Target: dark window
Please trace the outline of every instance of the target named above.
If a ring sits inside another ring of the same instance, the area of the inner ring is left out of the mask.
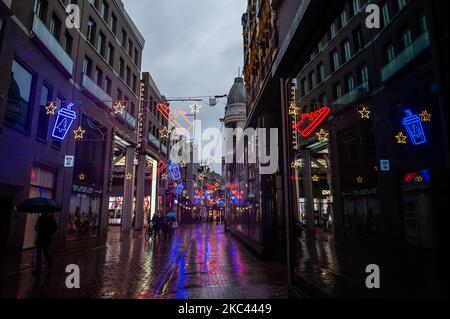
[[[93,44],[95,43],[95,41],[96,25],[93,19],[90,17],[88,22],[87,31],[87,35],[86,33],[87,39],[91,44]]]
[[[108,45],[107,58],[108,62],[111,67],[114,67],[114,47],[111,43]]]
[[[110,94],[111,96],[112,86],[112,80],[110,78],[106,77],[105,84],[105,89],[109,96]]]
[[[40,18],[41,21],[45,22],[46,16],[47,18],[48,6],[48,1],[46,0],[36,0],[35,7],[35,12],[36,16]]]
[[[48,135],[49,117],[47,113],[47,106],[51,103],[52,97],[52,91],[50,87],[45,84],[42,87],[41,94],[39,110],[39,116],[37,132],[37,137],[46,140]]]
[[[320,63],[318,67],[318,83],[322,83],[324,81],[325,77],[325,68],[323,63]]]
[[[98,86],[101,87],[102,87],[103,79],[103,74],[102,70],[97,67],[96,69],[95,76],[95,80]]]
[[[139,61],[139,53],[138,49],[135,49],[134,52],[134,62],[137,66],[139,63],[138,63]]]
[[[71,35],[70,35],[68,31],[65,32],[64,43],[64,49],[70,56],[72,52],[73,39]]]
[[[108,23],[109,13],[109,6],[107,2],[106,1],[102,1],[101,8],[100,12],[102,17],[104,21]]]
[[[128,42],[128,54],[132,59],[133,61],[133,59],[132,55],[134,51],[133,52],[134,47],[133,49],[133,43],[131,39]]]
[[[126,81],[127,85],[130,86],[131,76],[131,71],[130,67],[127,66]]]
[[[122,101],[123,97],[123,94],[121,90],[119,89],[117,89],[117,99],[118,101]]]
[[[137,93],[137,78],[134,74],[133,76],[133,80],[132,85],[133,92]]]
[[[111,30],[115,35],[117,31],[117,18],[113,12],[111,15],[110,26]]]
[[[126,45],[127,35],[126,31],[123,28],[122,30],[122,34],[121,45],[122,45],[124,49],[126,49]]]
[[[362,29],[363,28],[359,27],[353,31],[353,39],[355,52],[357,52],[363,49],[365,45],[364,40]]]
[[[92,73],[92,62],[86,55],[83,65],[83,73],[88,76],[91,77]]]
[[[121,57],[120,60],[120,65],[119,74],[122,79],[124,79],[125,65],[125,63],[123,59]]]
[[[52,19],[50,23],[50,27],[49,30],[51,34],[55,37],[55,39],[59,40],[61,28],[61,21],[56,14],[53,14]]]
[[[99,34],[97,45],[97,51],[101,54],[99,55],[105,56],[105,47],[106,37],[101,31]]]
[[[393,44],[389,43],[391,44],[386,45],[384,49],[384,54],[385,64],[389,64],[391,62],[395,59],[395,49],[393,45]]]
[[[31,112],[32,93],[34,82],[34,75],[14,59],[12,66],[11,78],[7,103],[5,117],[5,122],[19,129],[24,131],[28,130],[29,120],[29,116]]]

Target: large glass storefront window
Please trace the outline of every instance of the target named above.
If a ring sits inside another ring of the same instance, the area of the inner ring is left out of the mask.
[[[101,205],[101,197],[96,197],[93,192],[91,193],[91,189],[87,189],[85,191],[92,194],[85,194],[82,193],[72,194],[70,202],[70,210],[68,228],[68,240],[72,240],[82,238],[98,236],[99,232]]]

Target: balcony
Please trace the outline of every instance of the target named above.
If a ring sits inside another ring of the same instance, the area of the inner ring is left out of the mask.
[[[85,74],[83,74],[82,87],[83,90],[89,92],[91,96],[92,96],[98,101],[99,101],[110,109],[112,109],[112,98],[100,87],[91,79]]]
[[[410,46],[404,50],[391,62],[382,69],[381,72],[382,81],[385,82],[406,66],[411,62],[419,55],[423,52],[430,47],[430,40],[428,32],[424,32],[415,42],[413,42]]]
[[[72,77],[74,64],[71,58],[60,44],[54,37],[50,32],[42,21],[36,16],[34,16],[32,29],[32,33],[35,39],[39,40],[40,47],[45,50],[45,53],[58,63],[62,70],[66,72],[68,76]]]
[[[350,104],[360,99],[365,96],[369,93],[369,83],[370,82],[366,81],[343,96],[333,102],[333,106],[338,107]]]

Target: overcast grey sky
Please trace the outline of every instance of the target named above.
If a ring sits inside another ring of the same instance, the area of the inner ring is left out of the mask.
[[[146,40],[143,56],[143,65],[142,70],[150,72],[162,94],[168,97],[184,97],[217,95],[228,94],[235,78],[238,74],[238,67],[242,70],[243,56],[241,17],[246,8],[247,0],[122,0],[126,9]],[[219,120],[224,114],[224,104],[219,103],[214,109],[204,104],[198,116],[202,121],[202,127],[221,127]],[[190,111],[188,102],[172,104],[175,108]]]
[[[146,40],[143,56],[143,71],[149,71],[154,79],[162,94],[171,97],[203,96],[221,94],[227,94],[238,72],[238,67],[242,70],[243,58],[241,17],[246,7],[246,0],[123,0],[127,10]],[[201,119],[217,126],[218,118],[223,117],[223,104],[213,109],[203,105],[199,115]],[[189,103],[176,104],[176,108],[190,110]]]

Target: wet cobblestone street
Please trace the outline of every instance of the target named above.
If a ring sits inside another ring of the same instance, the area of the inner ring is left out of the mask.
[[[95,242],[91,245],[84,244],[83,249],[59,253],[55,250],[53,254],[55,261],[54,269],[44,271],[39,277],[32,276],[32,259],[33,255],[32,251],[23,252],[21,257],[12,262],[4,259],[0,271],[0,298],[127,298],[156,299],[237,298],[241,299],[252,298],[288,298],[286,271],[280,264],[262,262],[252,255],[234,238],[224,233],[223,225],[202,225],[184,226],[178,230],[171,240],[157,240],[148,244],[140,233],[124,237],[110,232],[106,245]],[[80,289],[67,289],[65,285],[66,276],[65,269],[68,264],[80,265]],[[83,245],[83,241],[74,245]]]

